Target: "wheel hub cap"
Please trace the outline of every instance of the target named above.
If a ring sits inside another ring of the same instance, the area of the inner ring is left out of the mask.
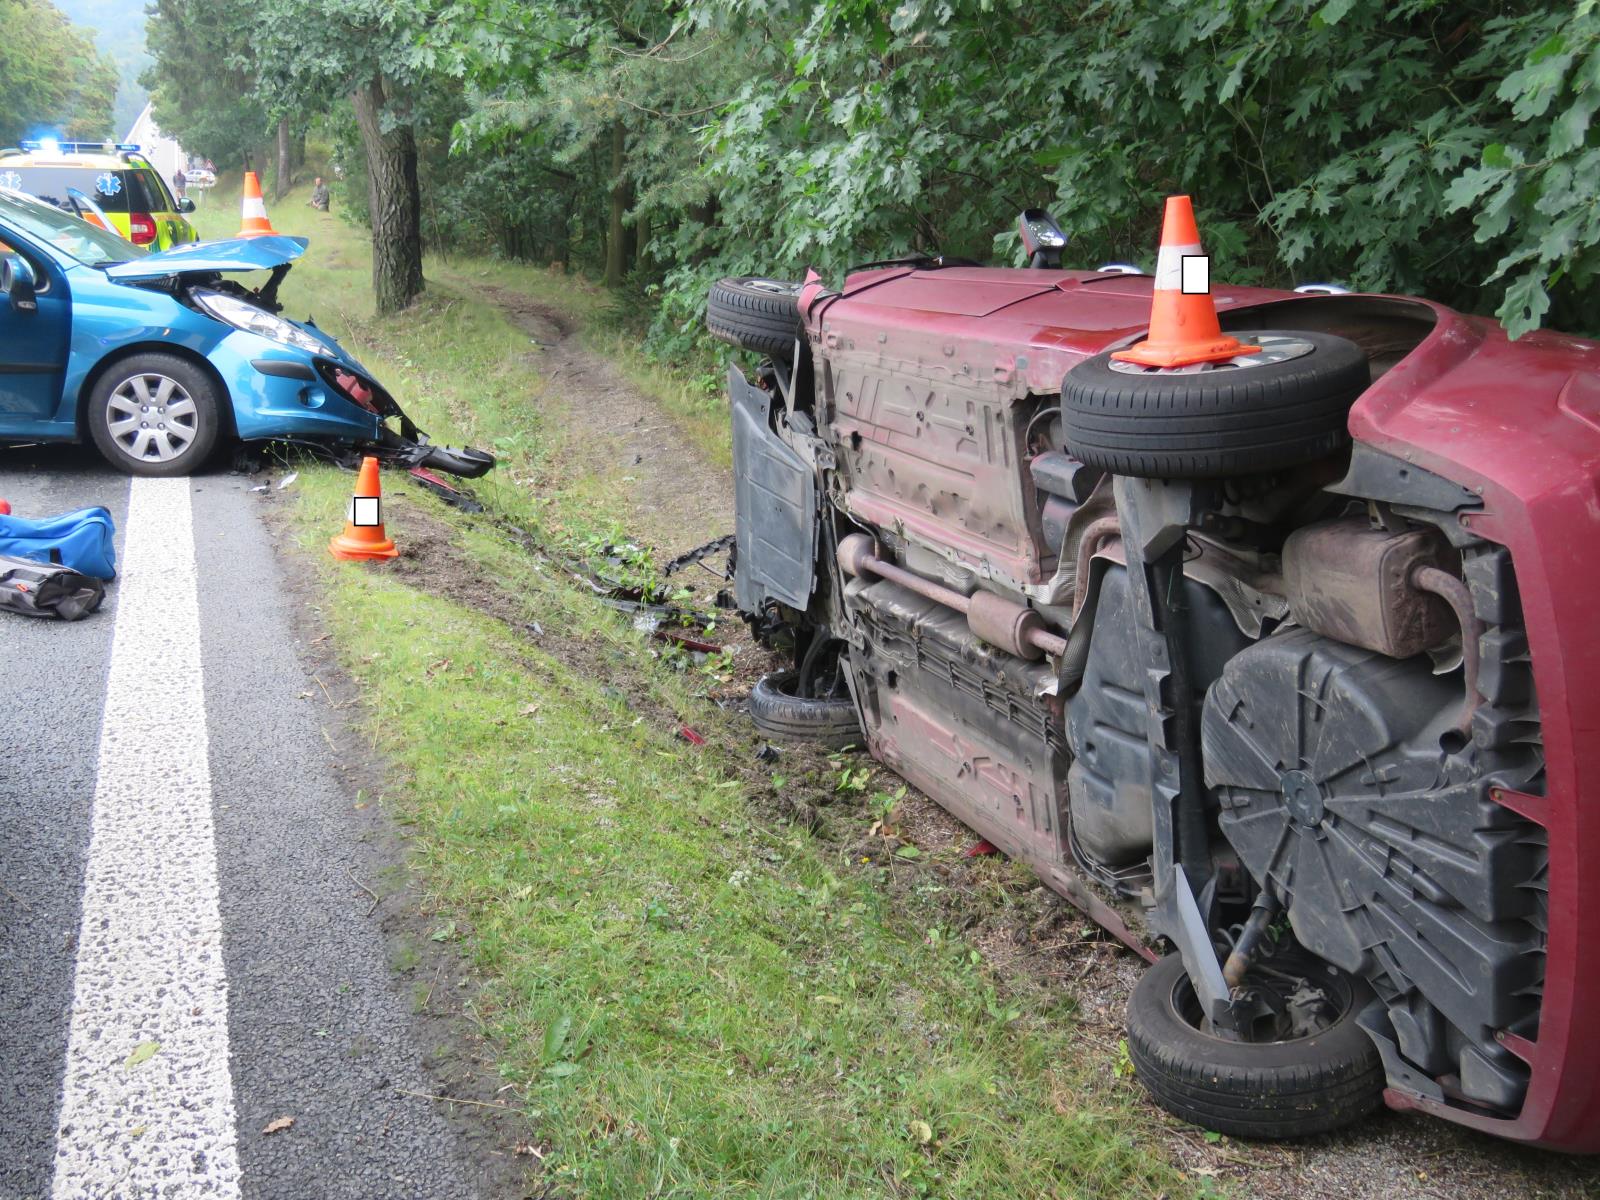
[[[136,460],[150,462],[170,462],[182,456],[192,444],[197,434],[197,408],[191,396],[178,381],[159,373],[142,373],[125,380],[114,390],[107,403],[104,419],[111,438],[123,453]]]

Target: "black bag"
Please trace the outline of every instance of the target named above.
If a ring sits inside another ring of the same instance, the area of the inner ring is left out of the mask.
[[[105,588],[103,581],[54,564],[0,554],[0,609],[30,615],[77,620],[95,611],[103,600]]]

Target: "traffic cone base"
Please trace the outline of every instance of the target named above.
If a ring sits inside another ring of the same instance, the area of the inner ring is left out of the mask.
[[[334,557],[347,560],[393,559],[399,553],[393,541],[387,535],[379,511],[381,493],[378,460],[369,456],[362,460],[344,531],[329,541],[329,550]],[[369,510],[373,520],[367,518]]]
[[[1172,196],[1167,198],[1152,301],[1150,328],[1146,338],[1133,346],[1111,354],[1113,360],[1157,368],[1172,368],[1226,360],[1259,352],[1259,347],[1248,345],[1222,332],[1210,292],[1186,293],[1182,290],[1182,259],[1203,254],[1189,196]]]
[[[253,171],[245,171],[242,199],[242,225],[237,237],[244,238],[278,235],[278,231],[273,228],[267,214],[258,175]]]

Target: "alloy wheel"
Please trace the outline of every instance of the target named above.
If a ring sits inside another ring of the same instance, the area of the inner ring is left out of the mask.
[[[198,414],[194,400],[183,386],[173,378],[158,373],[140,373],[125,380],[113,391],[107,402],[105,414],[106,427],[118,448],[129,457],[144,462],[171,462],[186,453],[198,434]]]

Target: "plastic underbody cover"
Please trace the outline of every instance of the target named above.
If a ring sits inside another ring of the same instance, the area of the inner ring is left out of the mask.
[[[1321,957],[1372,980],[1388,1004],[1402,1052],[1432,1075],[1458,1074],[1463,1095],[1506,1109],[1518,1104],[1527,1072],[1495,1043],[1494,1030],[1525,1027],[1537,1010],[1544,956],[1537,915],[1541,849],[1527,822],[1489,798],[1489,783],[1473,768],[1471,747],[1460,749],[1450,728],[1461,701],[1458,681],[1433,675],[1426,657],[1397,660],[1295,628],[1274,635],[1233,657],[1206,697],[1202,734],[1207,783],[1218,790],[1221,827],[1254,877],[1288,897],[1291,924],[1299,941]],[[1426,1026],[1442,1017],[1455,1032]]]
[[[810,465],[771,431],[772,395],[749,383],[736,367],[729,373],[736,501],[735,595],[740,611],[760,614],[773,600],[804,611],[813,590],[817,517],[815,473]]]
[[[1149,857],[1152,841],[1151,753],[1146,733],[1149,716],[1142,688],[1145,665],[1139,653],[1126,568],[1112,564],[1100,585],[1095,629],[1083,682],[1068,705],[1068,729],[1075,758],[1069,782],[1073,833],[1081,848],[1101,864],[1118,868]],[[1249,644],[1220,598],[1204,584],[1188,578],[1185,589],[1190,618],[1198,635],[1192,641],[1191,670],[1198,687],[1218,677],[1227,658]]]

